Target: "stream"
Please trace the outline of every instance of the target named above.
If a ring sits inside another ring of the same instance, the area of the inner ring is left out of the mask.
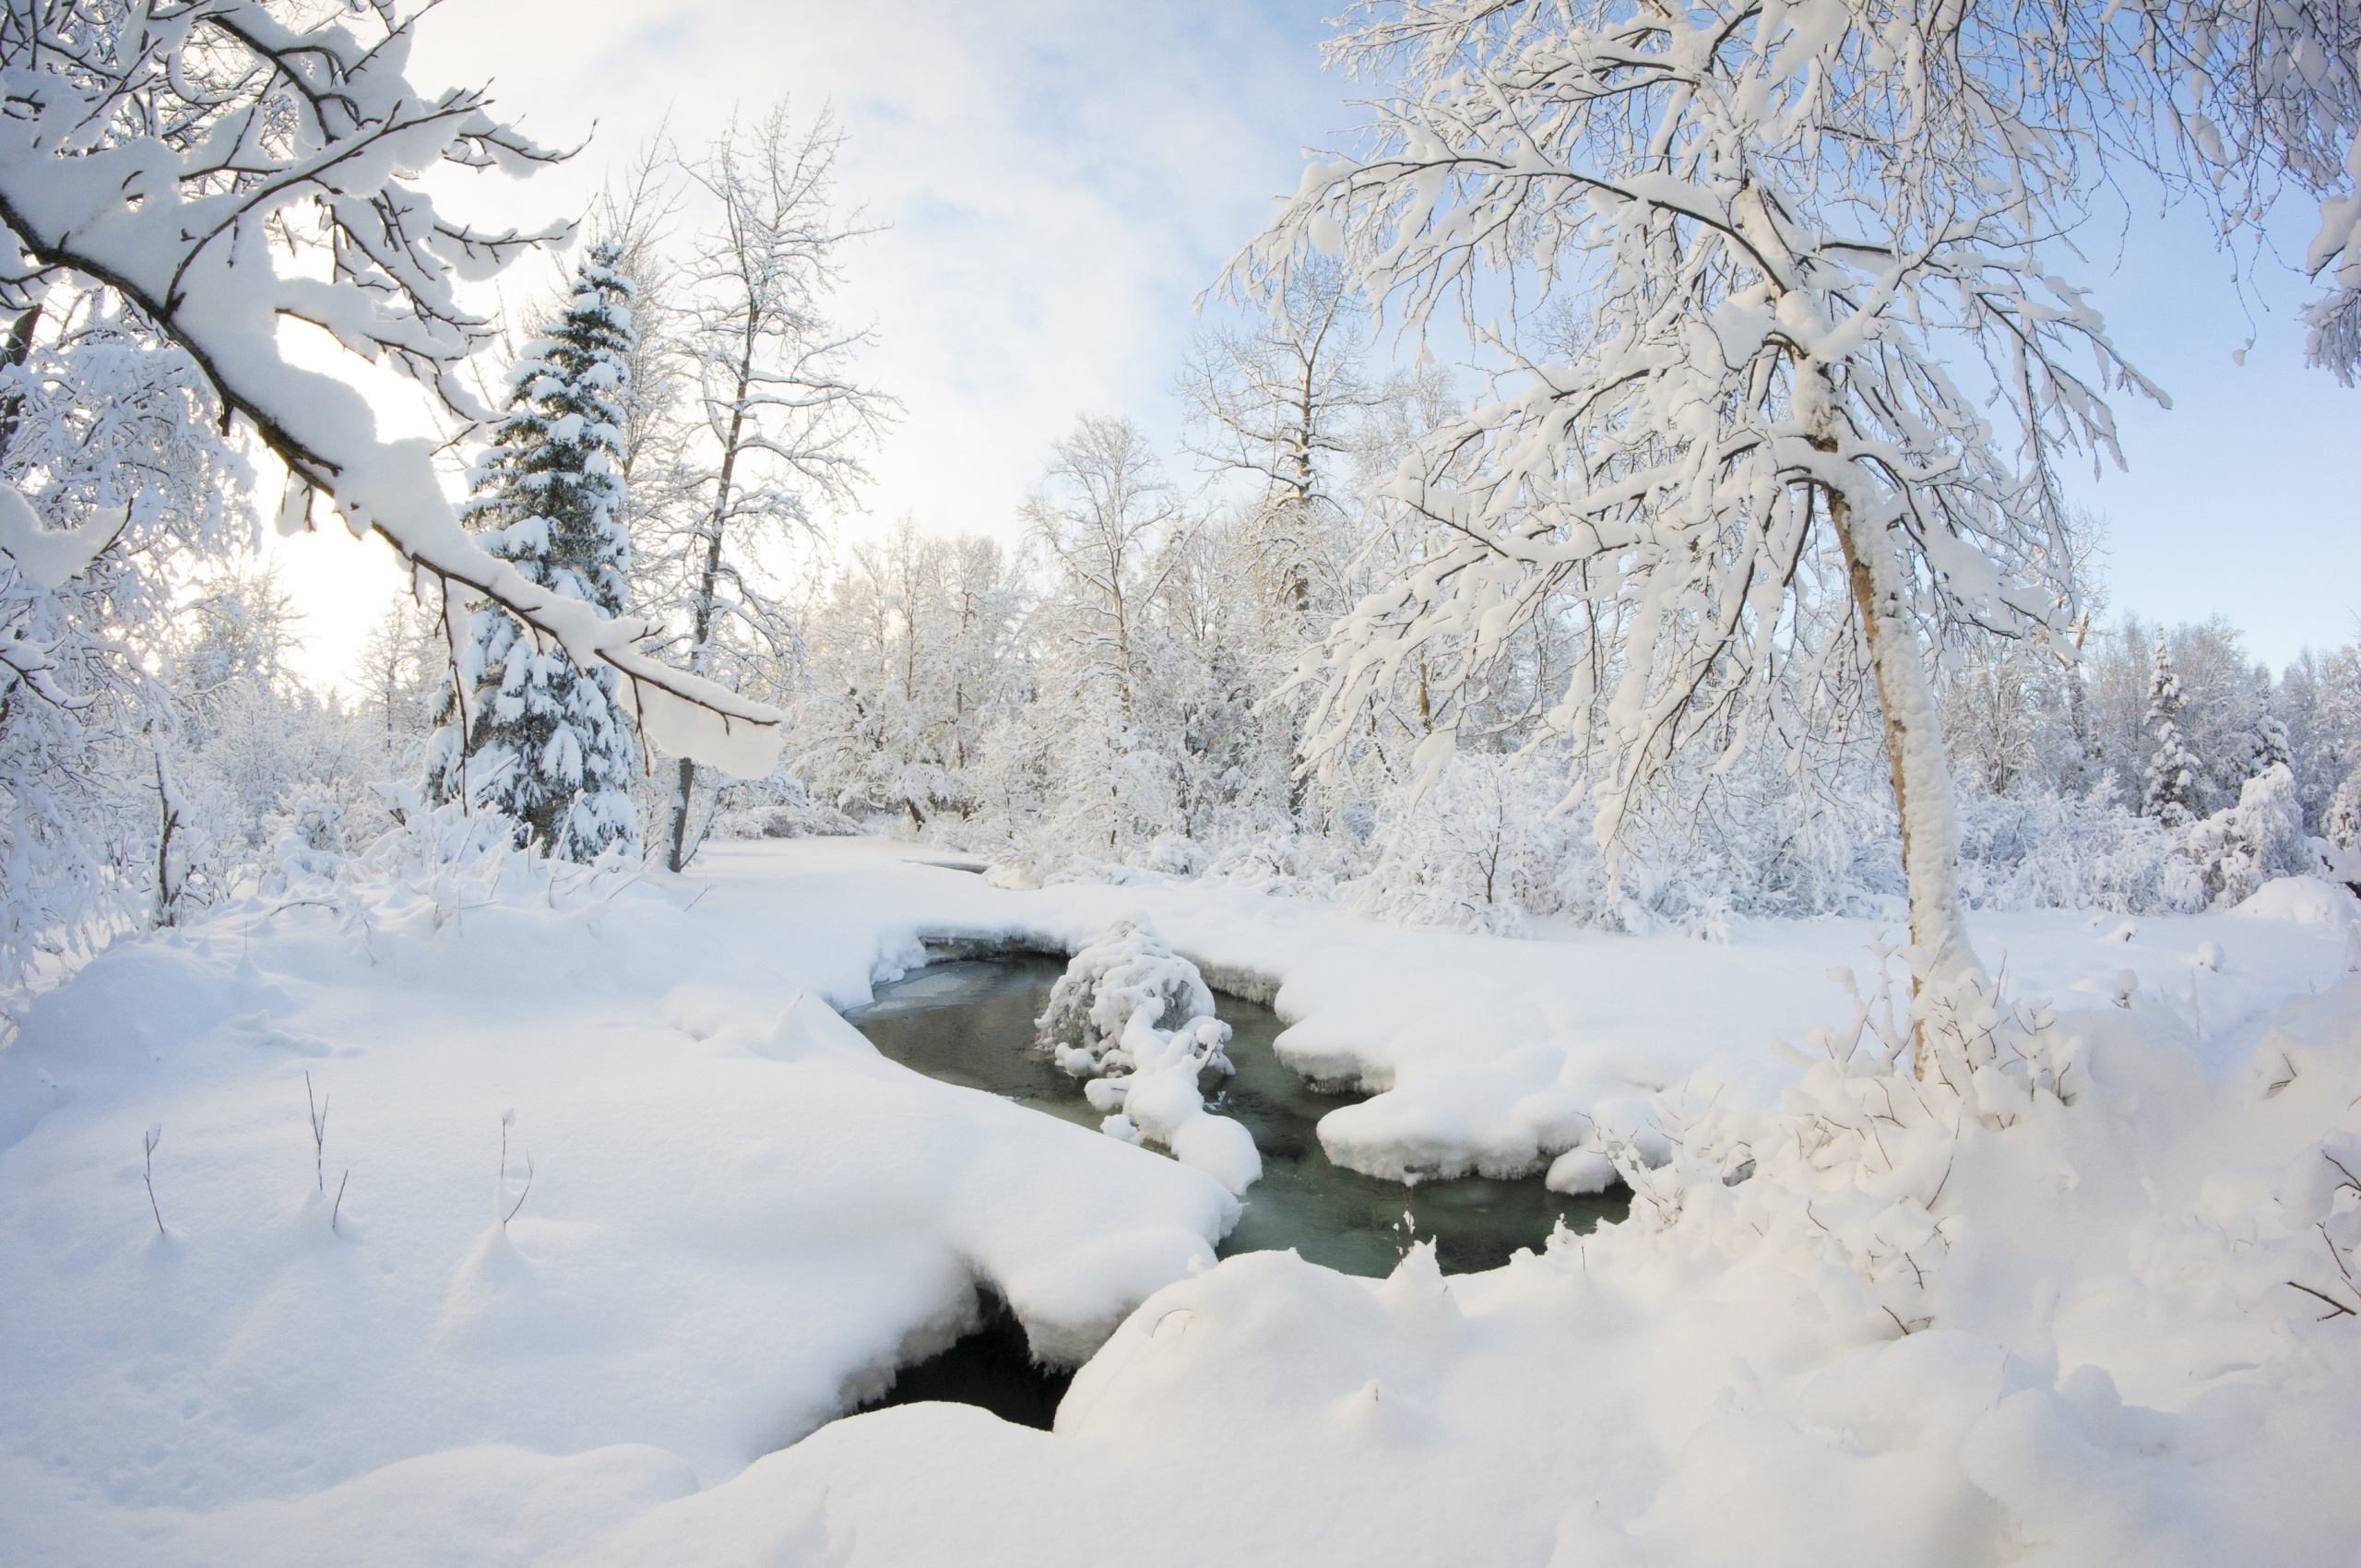
[[[1539,1174],[1510,1182],[1472,1177],[1410,1187],[1339,1168],[1325,1158],[1315,1128],[1321,1115],[1365,1096],[1319,1092],[1279,1061],[1271,1042],[1285,1026],[1269,1007],[1216,992],[1217,1015],[1233,1028],[1228,1050],[1236,1075],[1206,1077],[1207,1109],[1245,1124],[1262,1156],[1264,1175],[1244,1195],[1242,1218],[1218,1249],[1219,1254],[1292,1248],[1306,1259],[1347,1273],[1375,1277],[1390,1274],[1412,1240],[1432,1240],[1444,1273],[1501,1267],[1520,1246],[1540,1250],[1558,1223],[1583,1233],[1628,1211],[1629,1192],[1573,1197],[1548,1191]],[[1094,1130],[1104,1118],[1084,1098],[1083,1086],[1034,1048],[1034,1025],[1064,966],[1055,958],[1024,957],[935,963],[878,991],[873,1004],[846,1015],[884,1054],[933,1078],[994,1093]]]
[[[1245,1124],[1260,1151],[1264,1174],[1244,1195],[1242,1218],[1217,1249],[1219,1255],[1293,1247],[1305,1260],[1372,1278],[1391,1274],[1413,1240],[1432,1240],[1444,1273],[1501,1267],[1518,1248],[1541,1249],[1559,1223],[1580,1234],[1628,1212],[1629,1191],[1574,1197],[1548,1191],[1540,1175],[1508,1181],[1470,1177],[1408,1187],[1336,1167],[1323,1154],[1315,1127],[1321,1115],[1366,1096],[1318,1091],[1279,1061],[1272,1043],[1284,1026],[1271,1008],[1216,992],[1217,1014],[1234,1031],[1226,1051],[1238,1072],[1206,1077],[1207,1109]],[[1035,1024],[1065,965],[1061,959],[1026,956],[937,962],[877,990],[873,1003],[845,1015],[884,1054],[932,1078],[1003,1096],[1095,1131],[1103,1119],[1086,1100],[1082,1085],[1035,1047]],[[938,1399],[978,1405],[1011,1421],[1047,1429],[1070,1375],[1032,1367],[1022,1330],[1003,1302],[986,1293],[983,1325],[943,1352],[901,1372],[892,1391],[868,1408]]]

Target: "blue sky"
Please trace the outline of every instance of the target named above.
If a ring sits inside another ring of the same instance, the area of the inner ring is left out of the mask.
[[[847,134],[843,190],[886,227],[853,255],[845,314],[877,325],[868,374],[905,401],[908,415],[877,458],[868,517],[843,520],[850,537],[908,511],[930,529],[1014,532],[1014,513],[1053,441],[1083,412],[1129,413],[1171,446],[1179,415],[1169,387],[1199,321],[1192,301],[1298,180],[1303,147],[1335,143],[1356,120],[1347,82],[1321,71],[1315,46],[1337,1],[1147,0],[908,0],[889,6],[737,0],[678,9],[659,21],[614,0],[451,0],[424,21],[412,75],[420,87],[492,77],[502,107],[550,142],[595,137],[575,163],[526,184],[468,193],[460,209],[504,220],[578,210],[607,168],[669,119],[675,138],[694,146],[738,105],[755,113],[783,92],[804,109],[832,102]],[[2265,262],[2250,324],[2201,223],[2185,212],[2092,238],[2089,269],[2123,347],[2175,397],[2173,411],[2122,406],[2128,472],[2076,481],[2082,501],[2108,517],[2113,608],[2176,621],[2227,613],[2267,660],[2351,639],[2361,598],[2361,535],[2346,472],[2361,438],[2361,396],[2301,365],[2300,287]],[[295,541],[283,557],[308,603],[382,603],[391,565],[339,536]],[[310,666],[340,673],[373,609],[312,617]],[[2310,230],[2295,216],[2285,229],[2296,255]],[[2252,334],[2257,341],[2243,369],[2230,356]]]

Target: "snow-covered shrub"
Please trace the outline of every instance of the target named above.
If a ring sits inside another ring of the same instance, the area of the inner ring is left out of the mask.
[[[1963,891],[1971,909],[2100,909],[2121,913],[2191,912],[2203,908],[2208,898],[2201,870],[2189,857],[2184,836],[2125,807],[2115,797],[2112,778],[2104,778],[2085,792],[2062,794],[2042,790],[2005,795],[1968,795],[1961,801]]]
[[[1922,951],[1878,946],[1876,991],[1866,994],[1850,969],[1830,971],[1853,1005],[1847,1025],[1813,1030],[1802,1050],[1775,1041],[1780,1055],[1806,1071],[1775,1111],[1743,1116],[1711,1106],[1684,1121],[1660,1106],[1665,1159],[1652,1160],[1634,1138],[1603,1148],[1635,1194],[1631,1242],[1686,1251],[1712,1249],[1848,1285],[1858,1312],[1910,1334],[1940,1321],[1940,1267],[1962,1235],[1958,1201],[1944,1206],[1943,1194],[1967,1184],[1956,1170],[1965,1149],[2001,1165],[2050,1155],[2045,1145],[2011,1154],[2011,1128],[2071,1106],[2090,1088],[2082,1036],[2065,1031],[2043,1002],[2013,1003],[1975,973],[1935,974]]]
[[[723,786],[718,792],[715,808],[706,837],[735,839],[765,839],[853,836],[862,831],[861,826],[836,807],[813,798],[801,780],[782,770],[764,781]]]
[[[1165,834],[1157,837],[1148,848],[1147,868],[1162,874],[1176,876],[1191,876],[1205,870],[1206,858],[1201,848],[1183,835]]]
[[[1232,843],[1211,861],[1205,875],[1258,887],[1269,892],[1318,899],[1334,897],[1341,881],[1365,868],[1360,843],[1347,827],[1337,836],[1294,829],[1268,830]]]
[[[1184,1163],[1207,1170],[1237,1194],[1260,1177],[1261,1164],[1251,1135],[1236,1122],[1205,1112],[1200,1086],[1203,1074],[1235,1072],[1223,1049],[1232,1030],[1215,1015],[1214,1000],[1195,965],[1169,951],[1141,917],[1119,922],[1074,955],[1037,1024],[1038,1037],[1064,1072],[1091,1080],[1086,1091],[1093,1107],[1109,1114],[1104,1131],[1130,1141],[1160,1144]],[[1176,1021],[1170,1029],[1157,1027],[1168,1017]]]
[[[1523,758],[1464,752],[1450,756],[1424,790],[1399,790],[1380,807],[1375,863],[1356,891],[1355,909],[1375,918],[1491,932],[1513,932],[1529,914],[1554,914],[1569,861],[1584,857],[1588,837],[1578,825],[1550,814],[1560,792],[1544,766]]]
[[[1117,1137],[1165,1146],[1180,1160],[1212,1173],[1234,1194],[1241,1194],[1261,1176],[1261,1161],[1251,1134],[1237,1122],[1206,1111],[1200,1085],[1204,1071],[1231,1071],[1223,1049],[1231,1032],[1228,1025],[1212,1016],[1196,1017],[1169,1031],[1156,1028],[1152,1008],[1132,1012],[1120,1042],[1120,1054],[1132,1064],[1128,1072],[1092,1079],[1085,1091],[1094,1108],[1109,1113],[1102,1130]]]
[[[2200,870],[2207,893],[2214,902],[2227,905],[2241,902],[2272,878],[2307,874],[2315,869],[2290,768],[2276,763],[2244,784],[2238,803],[2193,825],[2187,836],[2189,856]]]
[[[1157,935],[1144,915],[1117,922],[1073,956],[1037,1023],[1037,1039],[1064,1071],[1082,1078],[1132,1065],[1121,1054],[1121,1041],[1133,1014],[1145,1012],[1151,1024],[1169,1018],[1183,1022],[1215,1015],[1215,1000],[1195,965],[1173,953]]]

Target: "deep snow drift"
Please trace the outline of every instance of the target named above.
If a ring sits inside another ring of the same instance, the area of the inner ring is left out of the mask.
[[[2350,898],[2331,888],[2279,887],[2251,913],[2138,921],[2033,915],[1980,921],[1978,944],[2015,993],[2051,996],[2082,1077],[1988,1123],[1925,1087],[1837,1062],[1815,1030],[1850,1014],[1825,969],[1868,967],[1865,923],[1739,924],[1728,944],[1583,935],[1533,943],[1394,930],[1213,885],[1005,892],[877,844],[717,848],[690,879],[537,883],[451,873],[232,910],[193,932],[128,943],[38,1004],[0,1073],[0,1559],[30,1562],[1524,1562],[2336,1561],[2361,1521],[2343,1472],[2361,1445],[2361,1339],[2341,1274],[2361,1220],[2361,1004]],[[1137,912],[1218,984],[1275,993],[1297,1065],[1386,1091],[1322,1123],[1330,1151],[1368,1170],[1527,1170],[1585,1149],[1619,1164],[1641,1192],[1632,1220],[1484,1275],[1441,1277],[1423,1253],[1373,1283],[1267,1253],[1206,1265],[1236,1201],[1202,1170],[892,1065],[833,1014],[917,959],[920,935],[994,936],[1070,950]],[[980,1278],[1007,1295],[1042,1353],[1086,1363],[1048,1434],[958,1406],[910,1406],[819,1425],[962,1326]],[[160,1237],[144,1180],[143,1133],[162,1126],[152,1167]],[[304,1072],[329,1105],[315,1149]]]

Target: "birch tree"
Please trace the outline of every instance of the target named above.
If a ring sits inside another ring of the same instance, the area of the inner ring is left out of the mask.
[[[2051,240],[2077,216],[2078,144],[2002,11],[1822,1],[1793,6],[1441,2],[1365,9],[1331,47],[1331,59],[1383,86],[1363,151],[1311,165],[1277,221],[1231,266],[1231,287],[1275,303],[1313,255],[1331,252],[1413,333],[1453,319],[1501,364],[1488,395],[1382,486],[1381,505],[1425,528],[1425,559],[1347,615],[1303,674],[1317,693],[1309,750],[1323,765],[1348,750],[1364,705],[1428,665],[1451,688],[1482,688],[1517,630],[1547,618],[1576,633],[1550,725],[1572,742],[1602,844],[1616,845],[1681,754],[1699,745],[1733,756],[1764,725],[1804,742],[1812,693],[1873,692],[1901,821],[1913,940],[1929,976],[1978,974],[1957,890],[1958,824],[1928,662],[1959,627],[2051,638],[2072,618],[2028,569],[2042,552],[2066,549],[2049,465],[2061,445],[2113,445],[2107,391],[2148,388],[2112,350],[2096,312],[2052,270]],[[1556,355],[1524,349],[1550,317],[1574,324]],[[1425,748],[1429,770],[1450,754],[1445,728]]]
[[[783,103],[754,125],[733,123],[687,171],[713,209],[712,227],[701,235],[681,278],[682,336],[701,422],[694,449],[702,493],[682,523],[649,540],[652,588],[674,635],[670,647],[690,675],[736,690],[748,686],[753,662],[791,656],[793,634],[782,602],[770,591],[757,553],[764,545],[815,539],[829,511],[851,506],[868,475],[861,457],[892,412],[889,398],[850,379],[849,360],[868,334],[836,326],[825,308],[840,279],[844,247],[864,230],[834,206],[832,184],[841,139],[825,113],[799,129]],[[665,862],[678,872],[694,853],[697,761],[676,751]]]

